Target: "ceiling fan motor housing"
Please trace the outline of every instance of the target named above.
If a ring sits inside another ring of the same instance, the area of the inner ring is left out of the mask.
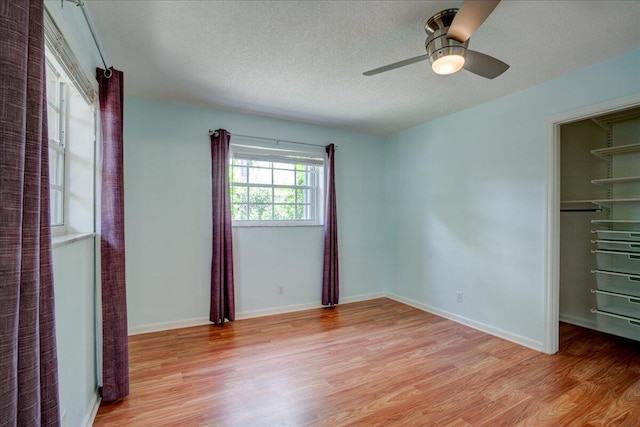
[[[428,37],[424,43],[432,65],[436,60],[449,55],[458,55],[465,57],[468,44],[468,40],[463,43],[453,39],[449,39],[446,37],[449,28],[459,9],[446,9],[434,15],[426,22],[425,27]]]

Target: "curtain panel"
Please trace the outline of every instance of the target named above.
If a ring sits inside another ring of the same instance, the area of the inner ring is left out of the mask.
[[[339,304],[339,274],[338,251],[338,234],[337,211],[335,183],[334,159],[335,153],[335,144],[330,144],[326,148],[328,162],[327,163],[326,197],[324,234],[324,253],[322,287],[322,304],[331,306]]]
[[[129,394],[128,329],[127,322],[125,256],[123,146],[123,114],[124,78],[122,72],[111,68],[112,74],[107,78],[104,70],[98,68],[96,72],[99,88],[100,115],[102,127],[102,173],[101,196],[101,234],[100,232],[103,349],[103,374],[102,397],[105,402],[113,402],[123,398]]]
[[[0,118],[0,171],[0,425],[37,426],[59,426],[58,374],[54,311],[54,298],[49,200],[48,137],[47,133],[43,18],[44,6],[42,1],[4,0],[0,9],[0,89],[1,93]]]
[[[232,322],[235,318],[234,287],[233,259],[231,212],[229,173],[229,155],[230,135],[225,129],[218,129],[211,136],[212,180],[212,251],[211,274],[210,321],[220,326],[227,319]]]

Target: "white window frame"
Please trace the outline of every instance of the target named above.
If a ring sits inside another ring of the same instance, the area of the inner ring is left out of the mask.
[[[67,193],[66,188],[67,157],[66,152],[67,116],[68,85],[59,68],[51,58],[47,57],[46,62],[46,66],[56,77],[56,102],[52,102],[47,96],[47,106],[57,113],[57,133],[50,129],[48,131],[48,147],[62,157],[62,161],[56,165],[56,170],[61,182],[50,179],[50,186],[51,210],[50,215],[52,230],[54,234],[61,234],[65,232],[66,228],[66,216],[67,210],[65,209]],[[59,192],[60,196],[58,203],[53,203],[55,192]],[[53,165],[49,164],[50,170]]]
[[[249,215],[250,206],[259,204],[249,202],[249,194],[252,188],[258,189],[262,188],[273,189],[283,188],[294,190],[294,203],[275,201],[275,191],[271,191],[271,201],[263,204],[270,207],[272,211],[271,218],[277,206],[292,206],[296,212],[299,206],[303,206],[305,219],[289,219],[281,220],[273,219],[265,220],[253,219],[232,219],[232,226],[318,226],[323,224],[324,217],[323,212],[325,164],[324,153],[308,151],[300,151],[287,148],[255,146],[236,144],[231,144],[230,150],[229,171],[230,187],[247,188],[247,195],[243,203],[234,203],[232,198],[232,218],[235,212],[234,207],[240,204],[247,206],[246,215]],[[291,169],[274,167],[274,163],[297,165],[304,165],[314,170],[304,172],[310,180],[303,185],[287,185],[275,184],[274,173],[279,170],[288,171],[296,170],[295,166]],[[270,162],[270,166],[247,166],[247,176],[245,182],[233,182],[233,172],[234,160]],[[271,183],[250,183],[251,170],[271,170]],[[298,190],[303,190],[305,200],[297,201]]]

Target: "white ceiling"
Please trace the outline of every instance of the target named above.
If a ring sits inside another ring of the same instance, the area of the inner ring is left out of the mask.
[[[387,135],[537,84],[628,51],[640,47],[640,0],[502,1],[471,39],[470,48],[494,56],[512,66],[507,72],[494,80],[488,80],[465,71],[449,76],[434,75],[427,61],[370,77],[362,76],[364,71],[424,53],[424,23],[430,16],[443,9],[460,6],[460,1],[92,1],[88,3],[109,63],[125,72],[126,95],[217,107],[243,112],[296,120],[373,134]]]

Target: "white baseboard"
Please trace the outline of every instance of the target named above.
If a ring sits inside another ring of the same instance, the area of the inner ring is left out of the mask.
[[[92,398],[89,410],[82,421],[81,426],[84,427],[91,427],[93,424],[99,408],[100,407],[101,399],[96,389]]]
[[[283,306],[271,308],[238,312],[236,314],[236,320],[240,320],[273,315],[295,312],[324,307],[318,302],[314,302],[312,303],[300,304]]]
[[[532,349],[543,353],[543,343],[500,329],[444,310],[407,298],[391,293],[387,293],[386,296],[391,299],[419,309],[473,328],[489,334]]]
[[[462,316],[407,298],[391,293],[381,292],[342,298],[340,303],[345,304],[385,297],[470,327],[529,348],[542,352],[544,347],[542,343]],[[208,317],[195,318],[176,321],[158,323],[129,328],[129,336],[134,335],[210,324]],[[236,312],[236,320],[247,319],[294,312],[324,307],[319,301],[309,303],[292,305],[256,310]],[[593,325],[580,324],[572,320],[565,320],[561,317],[563,321],[595,329]]]
[[[203,325],[210,324],[209,317],[200,317],[198,318],[194,318],[167,322],[163,322],[128,328],[128,334],[129,336],[153,332],[163,331]]]
[[[211,324],[208,317],[195,318],[175,321],[155,323],[141,326],[131,327],[127,330],[129,336],[147,333]],[[324,307],[319,301],[309,303],[283,306],[257,310],[243,311],[236,313],[236,320],[253,318],[294,312]],[[340,304],[345,304],[385,297],[385,293],[373,293],[341,298]]]
[[[236,320],[248,319],[258,317],[302,311],[317,308],[323,308],[324,307],[319,300],[312,303],[285,306],[251,311],[247,311],[236,313]],[[340,305],[345,304],[362,301],[385,297],[385,293],[372,293],[370,294],[365,294],[349,297],[341,298]]]

